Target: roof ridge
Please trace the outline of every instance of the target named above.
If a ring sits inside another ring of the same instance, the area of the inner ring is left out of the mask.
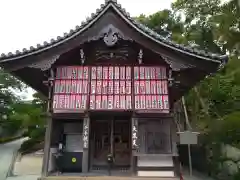
[[[75,29],[70,29],[68,33],[67,32],[63,33],[63,36],[57,36],[54,40],[54,38],[50,39],[50,41],[45,41],[41,44],[36,44],[36,47],[32,46],[29,47],[29,49],[25,48],[22,49],[22,51],[18,50],[15,51],[15,53],[11,52],[7,53],[8,54],[3,53],[1,54],[0,59],[1,61],[5,60],[7,61],[11,59],[16,59],[20,57],[28,56],[29,54],[36,53],[42,50],[47,49],[58,44],[67,39],[76,35],[85,27],[97,17],[110,5],[111,5],[117,9],[126,19],[145,34],[146,34],[152,38],[157,42],[158,42],[173,49],[187,53],[193,55],[204,57],[208,59],[212,59],[214,61],[218,61],[223,62],[227,61],[227,57],[229,56],[223,55],[223,56],[201,50],[180,44],[178,44],[169,39],[168,39],[141,23],[136,21],[135,19],[131,17],[129,13],[116,1],[118,0],[105,0],[105,3],[100,5],[100,9],[96,9],[96,12],[91,14],[91,16],[86,18],[86,20],[81,22],[81,25],[77,25],[76,24]]]

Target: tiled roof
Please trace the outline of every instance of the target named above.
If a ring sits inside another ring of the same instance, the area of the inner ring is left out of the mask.
[[[60,44],[74,37],[79,34],[90,24],[100,18],[109,7],[113,8],[134,28],[138,31],[154,41],[162,45],[183,53],[203,59],[217,62],[222,63],[226,62],[229,58],[225,55],[221,55],[215,54],[202,50],[174,43],[174,42],[160,35],[144,25],[138,22],[134,19],[130,17],[130,14],[126,12],[127,11],[118,4],[116,0],[105,0],[105,4],[102,4],[100,9],[96,9],[96,13],[92,13],[91,16],[81,23],[81,25],[75,27],[75,29],[72,29],[68,32],[64,33],[63,37],[58,35],[56,39],[52,39],[48,42],[46,41],[42,44],[38,44],[34,47],[32,46],[28,48],[21,49],[23,50],[18,50],[14,53],[10,52],[6,54],[0,54],[0,62],[6,61],[13,60],[31,55],[38,53],[51,48]]]

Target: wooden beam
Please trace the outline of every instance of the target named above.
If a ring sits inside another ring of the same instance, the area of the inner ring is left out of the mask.
[[[48,97],[47,112],[45,117],[47,118],[47,124],[45,136],[44,154],[43,161],[42,172],[41,176],[44,177],[48,176],[48,169],[49,161],[49,157],[51,142],[51,138],[53,122],[52,117],[52,98],[53,80],[54,74],[52,69],[50,69],[50,75],[48,87]]]
[[[52,115],[48,113],[46,119],[47,117],[47,125],[45,135],[44,152],[43,160],[42,171],[41,176],[44,177],[48,176],[48,172],[49,158],[50,149],[51,141],[51,134],[53,121],[51,116]]]

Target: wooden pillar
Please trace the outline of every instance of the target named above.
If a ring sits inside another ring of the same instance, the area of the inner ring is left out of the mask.
[[[53,124],[51,114],[49,113],[48,112],[46,116],[47,123],[45,135],[44,152],[43,160],[42,171],[42,177],[46,177],[48,174],[49,157],[51,141],[51,137],[52,125]]]
[[[131,120],[131,129],[132,145],[132,151],[131,166],[131,171],[134,176],[135,173],[136,165],[137,157],[135,155],[137,151],[138,147],[138,119],[134,117],[132,117]]]
[[[52,99],[53,89],[54,73],[52,69],[49,70],[50,75],[47,81],[42,82],[48,86],[48,97],[47,112],[45,115],[47,125],[46,123],[46,127],[45,138],[44,145],[44,152],[43,161],[41,177],[46,177],[48,174],[49,156],[51,143],[52,123],[53,125],[52,118]]]
[[[90,119],[89,117],[85,117],[84,119],[83,126],[83,150],[82,167],[82,171],[83,173],[87,173],[88,172],[89,164],[89,141],[90,125]]]
[[[171,121],[169,118],[170,123],[170,127],[171,139],[170,137],[171,145],[171,153],[175,155],[179,154],[178,153],[177,144],[177,137],[178,139],[177,134],[177,130],[176,125],[173,118],[171,118]]]

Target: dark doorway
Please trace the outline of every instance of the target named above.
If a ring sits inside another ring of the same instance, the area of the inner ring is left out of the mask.
[[[91,146],[91,169],[104,169],[108,167],[107,160],[107,154],[112,153],[114,157],[114,161],[113,168],[118,169],[123,169],[130,167],[131,148],[130,127],[130,118],[108,118],[102,120],[98,119],[91,120],[91,134],[90,138]]]

